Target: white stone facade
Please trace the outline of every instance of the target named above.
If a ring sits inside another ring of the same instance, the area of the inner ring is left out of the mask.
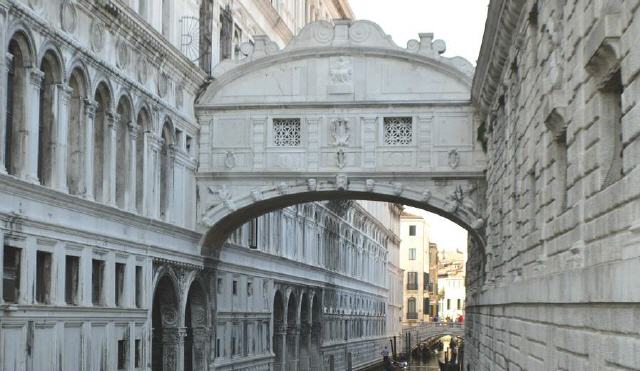
[[[640,176],[639,73],[640,1],[554,1],[492,0],[473,88],[473,99],[483,117],[488,152],[487,241],[486,259],[470,249],[469,274],[475,274],[484,258],[483,280],[469,280],[473,291],[467,294],[465,360],[473,370],[639,370],[640,287],[638,283],[640,262]]]

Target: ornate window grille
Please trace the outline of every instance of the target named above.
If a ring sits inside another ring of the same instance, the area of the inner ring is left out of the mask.
[[[384,117],[384,143],[387,145],[408,145],[412,144],[412,136],[413,132],[412,127],[412,117]]]
[[[273,129],[274,145],[281,147],[293,147],[301,145],[301,123],[300,119],[273,119]]]

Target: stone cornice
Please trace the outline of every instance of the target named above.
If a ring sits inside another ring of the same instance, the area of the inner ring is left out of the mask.
[[[491,0],[488,11],[481,48],[477,63],[475,76],[473,80],[471,96],[473,102],[482,113],[489,110],[499,86],[502,74],[506,65],[510,49],[517,33],[517,26],[523,19],[525,0]]]
[[[261,9],[262,13],[270,24],[283,40],[287,43],[292,39],[294,35],[291,29],[287,25],[286,23],[280,16],[269,0],[258,0],[254,2]]]

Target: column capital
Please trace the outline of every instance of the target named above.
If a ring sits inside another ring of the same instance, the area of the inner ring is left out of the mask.
[[[111,111],[107,111],[109,112],[106,112],[106,119],[107,127],[115,131],[116,129],[116,123],[120,121],[120,115]]]
[[[95,113],[98,106],[98,104],[95,100],[88,98],[83,98],[83,103],[85,114],[91,118],[95,118]]]
[[[130,138],[134,140],[136,139],[139,131],[139,127],[135,122],[131,121],[127,123],[127,125],[129,132]]]
[[[32,68],[29,75],[30,75],[30,81],[33,86],[39,89],[40,89],[41,86],[44,79],[45,73],[40,70],[36,68]]]
[[[11,72],[13,69],[13,62],[14,58],[13,54],[7,52],[5,56],[5,72]]]

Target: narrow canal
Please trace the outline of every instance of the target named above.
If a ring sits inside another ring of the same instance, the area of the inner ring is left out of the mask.
[[[439,339],[442,343],[443,347],[442,350],[430,349],[423,351],[417,351],[413,354],[407,368],[397,368],[397,370],[410,371],[440,371],[438,359],[444,362],[445,355],[449,349],[451,338],[452,337],[446,336]],[[387,371],[383,365],[380,365],[379,367],[370,371]],[[459,368],[451,368],[457,370]]]

